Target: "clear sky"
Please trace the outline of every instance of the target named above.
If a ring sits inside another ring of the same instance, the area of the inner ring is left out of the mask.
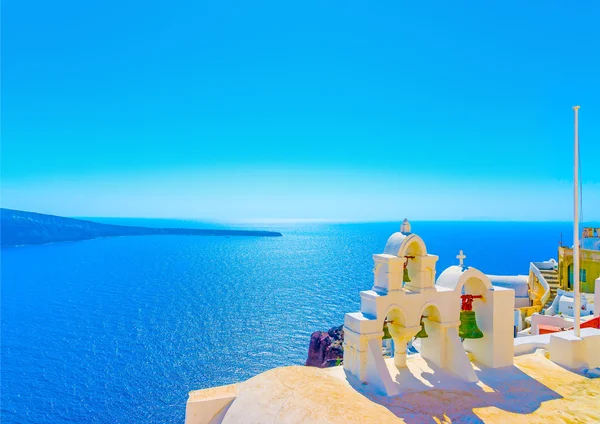
[[[454,219],[569,220],[572,213],[573,105],[579,104],[584,220],[600,220],[600,3],[596,1],[410,1],[329,1],[325,2],[249,1],[49,1],[3,0],[2,7],[2,207],[73,216],[162,217],[230,220],[291,219],[357,220]]]

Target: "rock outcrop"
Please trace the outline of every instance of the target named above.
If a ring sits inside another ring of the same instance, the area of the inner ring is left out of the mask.
[[[317,331],[312,334],[311,337],[306,364],[306,366],[312,366],[321,368],[325,368],[341,364],[343,357],[343,344],[344,336],[343,325],[331,328],[327,332]]]

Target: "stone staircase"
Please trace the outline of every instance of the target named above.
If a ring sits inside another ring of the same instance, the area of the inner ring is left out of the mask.
[[[544,277],[550,288],[551,293],[549,298],[545,305],[543,305],[543,309],[547,308],[551,305],[555,298],[557,294],[557,290],[560,288],[558,270],[554,269],[540,269],[540,274]]]

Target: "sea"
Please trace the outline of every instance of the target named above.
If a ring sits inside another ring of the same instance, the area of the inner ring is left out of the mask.
[[[373,287],[373,254],[382,252],[389,235],[399,230],[400,222],[381,223],[292,223],[241,225],[212,225],[219,228],[267,229],[281,232],[284,237],[160,236],[122,237],[1,249],[1,416],[4,423],[183,423],[188,391],[243,381],[274,367],[305,364],[311,332],[343,324],[344,314],[359,310],[359,292]],[[412,230],[424,239],[429,253],[438,255],[437,273],[456,263],[459,249],[466,253],[465,263],[489,274],[528,274],[529,262],[557,258],[558,243],[572,244],[572,227],[570,223],[493,222],[412,222]],[[100,222],[134,225],[207,228],[207,223],[171,220],[95,219]]]

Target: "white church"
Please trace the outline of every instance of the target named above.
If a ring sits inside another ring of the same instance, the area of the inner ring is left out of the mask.
[[[439,257],[428,253],[425,243],[418,235],[411,233],[410,223],[404,219],[400,232],[394,233],[388,240],[383,253],[374,255],[374,284],[371,290],[361,292],[361,312],[346,313],[344,325],[344,369],[365,384],[369,384],[390,396],[396,395],[400,387],[392,379],[382,353],[382,341],[385,325],[394,342],[394,362],[397,368],[406,367],[406,345],[423,330],[426,335],[421,341],[421,356],[437,366],[454,374],[458,378],[471,382],[478,381],[470,361],[475,361],[491,368],[507,367],[513,365],[514,349],[513,341],[514,329],[512,318],[514,307],[514,290],[506,288],[493,286],[489,278],[480,271],[462,264],[464,255],[459,255],[461,264],[443,270],[436,282],[436,263]],[[463,326],[468,325],[478,334],[461,334],[461,313],[463,318]]]

